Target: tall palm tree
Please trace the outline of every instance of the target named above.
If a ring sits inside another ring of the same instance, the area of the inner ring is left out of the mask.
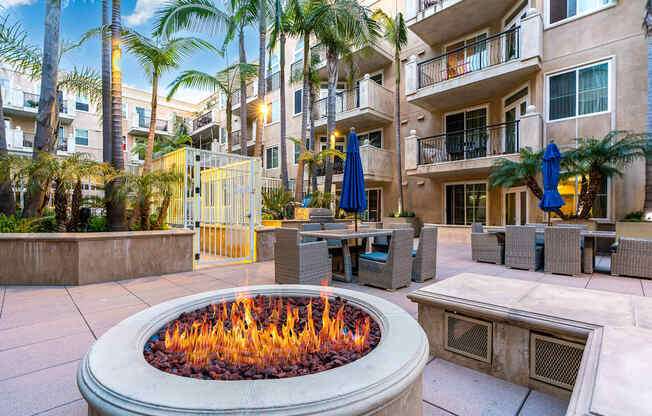
[[[359,48],[368,45],[379,37],[379,25],[373,18],[370,10],[365,6],[360,4],[355,0],[324,0],[324,3],[328,6],[321,19],[321,23],[317,29],[317,35],[320,40],[322,47],[326,49],[328,80],[327,119],[327,137],[331,138],[335,131],[336,123],[336,92],[339,75],[338,71],[340,56],[344,53],[349,53],[354,45]],[[324,192],[330,193],[332,186],[332,165],[327,160],[324,187]]]
[[[643,26],[648,41],[647,45],[648,57],[648,79],[647,100],[646,123],[646,131],[648,134],[648,147],[652,149],[652,124],[652,35],[652,0],[646,0],[645,15],[643,22]],[[644,218],[652,221],[652,159],[647,158],[645,167],[646,171],[645,176],[645,187]]]
[[[8,18],[6,17],[0,19],[0,61],[8,64],[18,71],[23,71],[30,74],[35,72],[40,65],[40,51],[34,46],[29,43],[27,33],[19,23],[13,23],[9,22]],[[10,216],[16,214],[16,202],[10,177],[12,174],[8,157],[5,123],[1,121],[0,129],[0,213]],[[4,120],[2,92],[0,90],[0,120]]]
[[[147,37],[133,30],[123,30],[123,42],[126,50],[135,56],[152,85],[151,110],[148,136],[143,169],[144,173],[149,173],[151,168],[156,126],[158,91],[159,78],[166,72],[179,66],[182,60],[198,49],[203,48],[212,49],[211,45],[200,39],[195,37],[164,38],[160,36]]]
[[[228,0],[225,6],[212,0],[177,0],[166,4],[163,8],[158,11],[159,18],[155,25],[154,34],[168,36],[180,30],[199,30],[214,34],[222,34],[226,28],[226,34],[221,49],[225,48],[237,35],[240,65],[247,63],[245,47],[244,32],[245,28],[253,24],[258,18],[258,0]],[[247,155],[247,144],[248,140],[246,94],[247,77],[240,73],[239,81],[240,87],[241,150],[242,154]],[[243,69],[243,65],[238,68]]]
[[[266,39],[268,27],[267,26],[267,16],[270,12],[270,9],[268,0],[254,0],[257,2],[259,30],[259,40],[258,85],[258,99],[263,103],[265,102],[266,86],[265,64],[266,52]],[[259,113],[256,118],[256,134],[255,141],[254,156],[259,157],[262,155],[262,145],[263,115]]]
[[[102,82],[102,124],[103,146],[103,162],[107,164],[111,162],[111,95],[111,39],[107,36],[102,36],[101,44],[102,58],[101,64]],[[109,0],[102,0],[102,24],[103,28],[109,28],[111,20],[111,12]]]
[[[111,91],[111,165],[119,174],[124,173],[125,165],[122,149],[122,99],[121,58],[121,0],[112,0],[111,41],[112,48]],[[120,188],[123,182],[119,176],[108,184],[109,194],[107,218],[107,226],[110,231],[127,231],[125,199],[121,197],[123,192]]]
[[[279,76],[280,80],[280,127],[281,135],[280,139],[281,159],[281,180],[284,189],[289,189],[289,184],[287,158],[287,150],[286,139],[287,135],[286,116],[286,87],[285,83],[286,47],[286,38],[289,30],[288,17],[283,7],[283,2],[279,0],[274,1],[272,29],[270,35],[269,47],[270,51],[274,50],[279,42],[280,56],[279,58],[280,70]]]
[[[240,87],[240,79],[243,75],[247,83],[257,75],[257,66],[252,64],[246,64],[237,63],[230,66],[214,75],[199,71],[193,70],[184,71],[174,80],[169,84],[170,92],[167,98],[171,98],[175,94],[179,87],[193,88],[207,91],[224,93],[226,99],[226,121],[228,152],[231,153],[232,139],[232,100],[235,93]]]
[[[381,10],[379,9],[374,13],[374,18],[381,22],[384,30],[384,38],[394,47],[395,87],[395,112],[394,116],[395,136],[395,141],[397,160],[397,169],[396,176],[397,180],[398,202],[398,213],[403,212],[405,208],[402,181],[402,159],[400,129],[400,96],[401,66],[400,55],[403,48],[407,46],[407,28],[402,13],[397,13],[394,19],[391,18]]]
[[[305,147],[308,124],[309,78],[310,80],[310,38],[315,32],[321,21],[322,17],[329,7],[320,0],[289,0],[287,4],[287,9],[289,14],[290,34],[303,39],[303,70],[302,107],[301,144]],[[304,162],[299,161],[296,181],[295,200],[300,202],[303,198],[303,188]]]

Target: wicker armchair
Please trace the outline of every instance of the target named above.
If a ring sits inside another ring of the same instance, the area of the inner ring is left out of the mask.
[[[649,278],[652,278],[652,239],[630,238],[621,238],[616,250],[611,256],[611,275],[620,275]]]
[[[544,232],[545,250],[544,256],[545,260],[544,272],[549,273],[571,275],[575,276],[581,273],[582,265],[582,243],[581,228],[577,227],[546,227]]]
[[[281,284],[311,284],[320,285],[326,278],[330,285],[331,277],[331,264],[328,255],[327,242],[321,241],[306,243],[299,243],[299,232],[297,229],[285,228],[279,228],[275,230],[276,240],[274,247],[275,261],[275,282]]]
[[[536,227],[528,226],[523,226],[507,225],[505,228],[505,265],[511,268],[524,269],[535,271],[543,266],[543,254],[544,248],[536,244]]]
[[[485,262],[497,264],[503,264],[504,260],[505,248],[504,244],[498,237],[497,233],[485,233],[482,224],[474,223],[472,226],[471,240],[472,250],[472,261]]]
[[[359,283],[383,288],[393,290],[409,285],[412,273],[412,261],[413,231],[410,229],[396,229],[392,233],[388,254],[376,252],[361,255],[359,261]]]
[[[421,230],[419,238],[419,244],[417,250],[413,250],[412,280],[416,282],[423,282],[430,279],[435,278],[436,274],[437,240],[437,228],[433,226],[424,226]]]

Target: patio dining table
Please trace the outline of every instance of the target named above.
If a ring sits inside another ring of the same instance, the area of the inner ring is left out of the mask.
[[[351,283],[353,280],[352,260],[349,240],[362,239],[362,247],[367,247],[367,242],[369,238],[381,236],[388,236],[392,234],[392,229],[360,229],[356,231],[352,229],[336,229],[334,230],[310,231],[303,231],[299,234],[303,237],[312,237],[321,240],[337,240],[341,242],[342,246],[342,254],[344,262],[344,275],[333,273],[333,279]]]
[[[597,246],[596,242],[598,238],[616,240],[616,231],[607,231],[587,230],[583,229],[580,236],[584,237],[584,248],[592,250],[592,255],[593,261],[590,268],[585,270],[585,273],[593,273],[593,269],[595,266],[595,249]],[[495,233],[504,241],[505,228],[504,226],[484,226],[485,231]],[[539,236],[544,234],[545,229],[538,226],[536,232]]]

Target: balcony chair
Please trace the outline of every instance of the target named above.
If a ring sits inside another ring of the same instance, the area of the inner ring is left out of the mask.
[[[562,274],[575,276],[581,273],[582,263],[582,243],[581,228],[577,227],[546,227],[544,233],[545,247],[544,260],[544,273]]]
[[[652,239],[632,238],[626,238],[620,238],[620,240],[615,252],[611,256],[611,274],[615,276],[623,275],[628,276],[648,278],[652,278]]]
[[[372,286],[393,290],[409,285],[412,275],[412,268],[413,262],[412,258],[413,236],[412,230],[408,229],[397,229],[392,232],[388,253],[374,252],[361,255],[359,261],[359,283]]]
[[[437,228],[434,226],[423,226],[419,238],[418,248],[416,250],[412,250],[413,261],[412,272],[412,281],[418,282],[422,282],[436,277],[437,239]]]
[[[331,268],[326,241],[318,241],[306,243],[300,243],[299,234],[299,230],[294,228],[277,228],[275,232],[276,241],[274,246],[275,264],[275,282],[279,284],[310,284],[319,285],[326,279],[330,285],[331,277]]]
[[[497,234],[485,232],[482,224],[478,223],[474,223],[472,226],[471,240],[472,250],[472,260],[478,262],[485,262],[497,264],[503,264],[505,256],[505,247],[504,242],[499,239]]]
[[[537,227],[525,226],[507,225],[505,228],[505,266],[518,269],[526,269],[531,271],[535,271],[543,266],[543,251],[544,253],[543,241],[537,242],[536,232]]]

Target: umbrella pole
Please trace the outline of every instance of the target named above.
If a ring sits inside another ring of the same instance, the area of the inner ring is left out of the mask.
[[[552,225],[551,224],[551,215],[549,210],[548,215],[548,226]]]
[[[357,210],[355,213],[355,231],[357,234],[358,229],[357,222]]]

